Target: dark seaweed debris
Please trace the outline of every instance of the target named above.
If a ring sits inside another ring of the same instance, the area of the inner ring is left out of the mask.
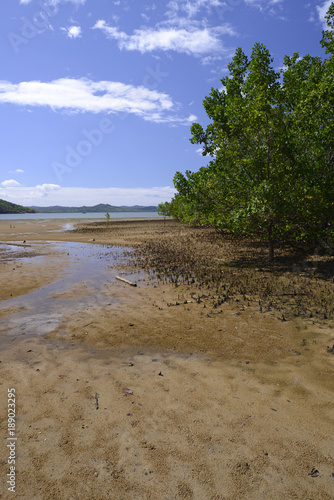
[[[229,235],[219,235],[211,229],[199,228],[190,228],[178,234],[171,234],[156,241],[152,240],[143,245],[136,247],[132,255],[132,265],[142,267],[149,271],[153,280],[162,283],[171,283],[176,287],[180,287],[198,290],[198,302],[203,300],[203,296],[215,309],[227,301],[245,306],[257,303],[261,312],[278,310],[280,319],[284,321],[292,317],[334,319],[334,282],[333,278],[334,260],[331,255],[321,255],[312,248],[295,247],[284,245],[277,249],[274,265],[269,265],[267,261],[267,248],[263,242],[246,239],[237,239]]]

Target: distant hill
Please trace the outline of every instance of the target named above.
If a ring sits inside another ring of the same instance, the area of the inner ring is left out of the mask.
[[[31,213],[35,213],[36,211],[32,208],[26,207],[12,203],[8,202],[4,200],[0,199],[0,214],[18,214]]]
[[[133,206],[114,206],[107,204],[99,204],[94,206],[68,207],[60,206],[38,207],[36,206],[30,207],[34,210],[39,213],[90,213],[123,212],[158,212],[158,206],[141,206],[137,205]]]

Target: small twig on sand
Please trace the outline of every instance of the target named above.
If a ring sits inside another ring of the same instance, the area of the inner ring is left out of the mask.
[[[132,286],[136,287],[137,285],[137,283],[134,283],[123,278],[119,276],[116,276],[116,279],[126,283]]]
[[[98,393],[95,393],[96,407],[97,411],[99,408],[98,397]]]

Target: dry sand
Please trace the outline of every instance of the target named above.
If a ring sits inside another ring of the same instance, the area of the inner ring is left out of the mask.
[[[274,310],[261,314],[255,305],[242,307],[235,303],[224,303],[219,314],[195,300],[191,287],[176,287],[155,280],[147,273],[130,265],[118,245],[138,245],[159,238],[169,238],[163,223],[117,223],[108,231],[65,232],[64,222],[0,221],[1,241],[31,246],[0,245],[1,296],[0,309],[1,458],[0,497],[6,499],[126,499],[267,500],[288,499],[329,500],[334,497],[334,407],[333,388],[334,356],[327,350],[334,342],[334,321],[315,321],[298,318],[282,323]],[[15,494],[7,491],[8,449],[7,388],[15,388],[16,401],[15,458]],[[139,285],[134,288],[114,278],[120,275]],[[74,242],[90,244],[88,252]]]

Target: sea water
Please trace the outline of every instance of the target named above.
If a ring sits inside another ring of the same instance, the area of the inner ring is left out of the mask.
[[[1,301],[0,306],[0,311],[10,308],[13,312],[0,320],[0,328],[1,334],[13,336],[25,334],[36,335],[42,335],[48,333],[62,326],[66,329],[65,316],[69,314],[110,305],[117,300],[110,292],[117,274],[122,274],[119,269],[119,265],[127,261],[131,249],[109,245],[105,245],[71,242],[50,242],[36,243],[42,248],[50,247],[58,253],[52,256],[52,260],[59,259],[64,265],[63,272],[51,282],[34,291],[27,294]],[[46,266],[50,257],[47,253],[45,256],[30,257],[31,261],[43,258]],[[144,276],[137,272],[130,280],[142,280]],[[73,298],[69,298],[72,291],[74,292]]]
[[[44,213],[10,214],[0,214],[0,220],[44,220],[67,219],[99,219],[106,220],[105,214],[98,212],[93,212],[91,213]],[[158,218],[162,217],[156,212],[109,212],[110,219],[135,219]]]

